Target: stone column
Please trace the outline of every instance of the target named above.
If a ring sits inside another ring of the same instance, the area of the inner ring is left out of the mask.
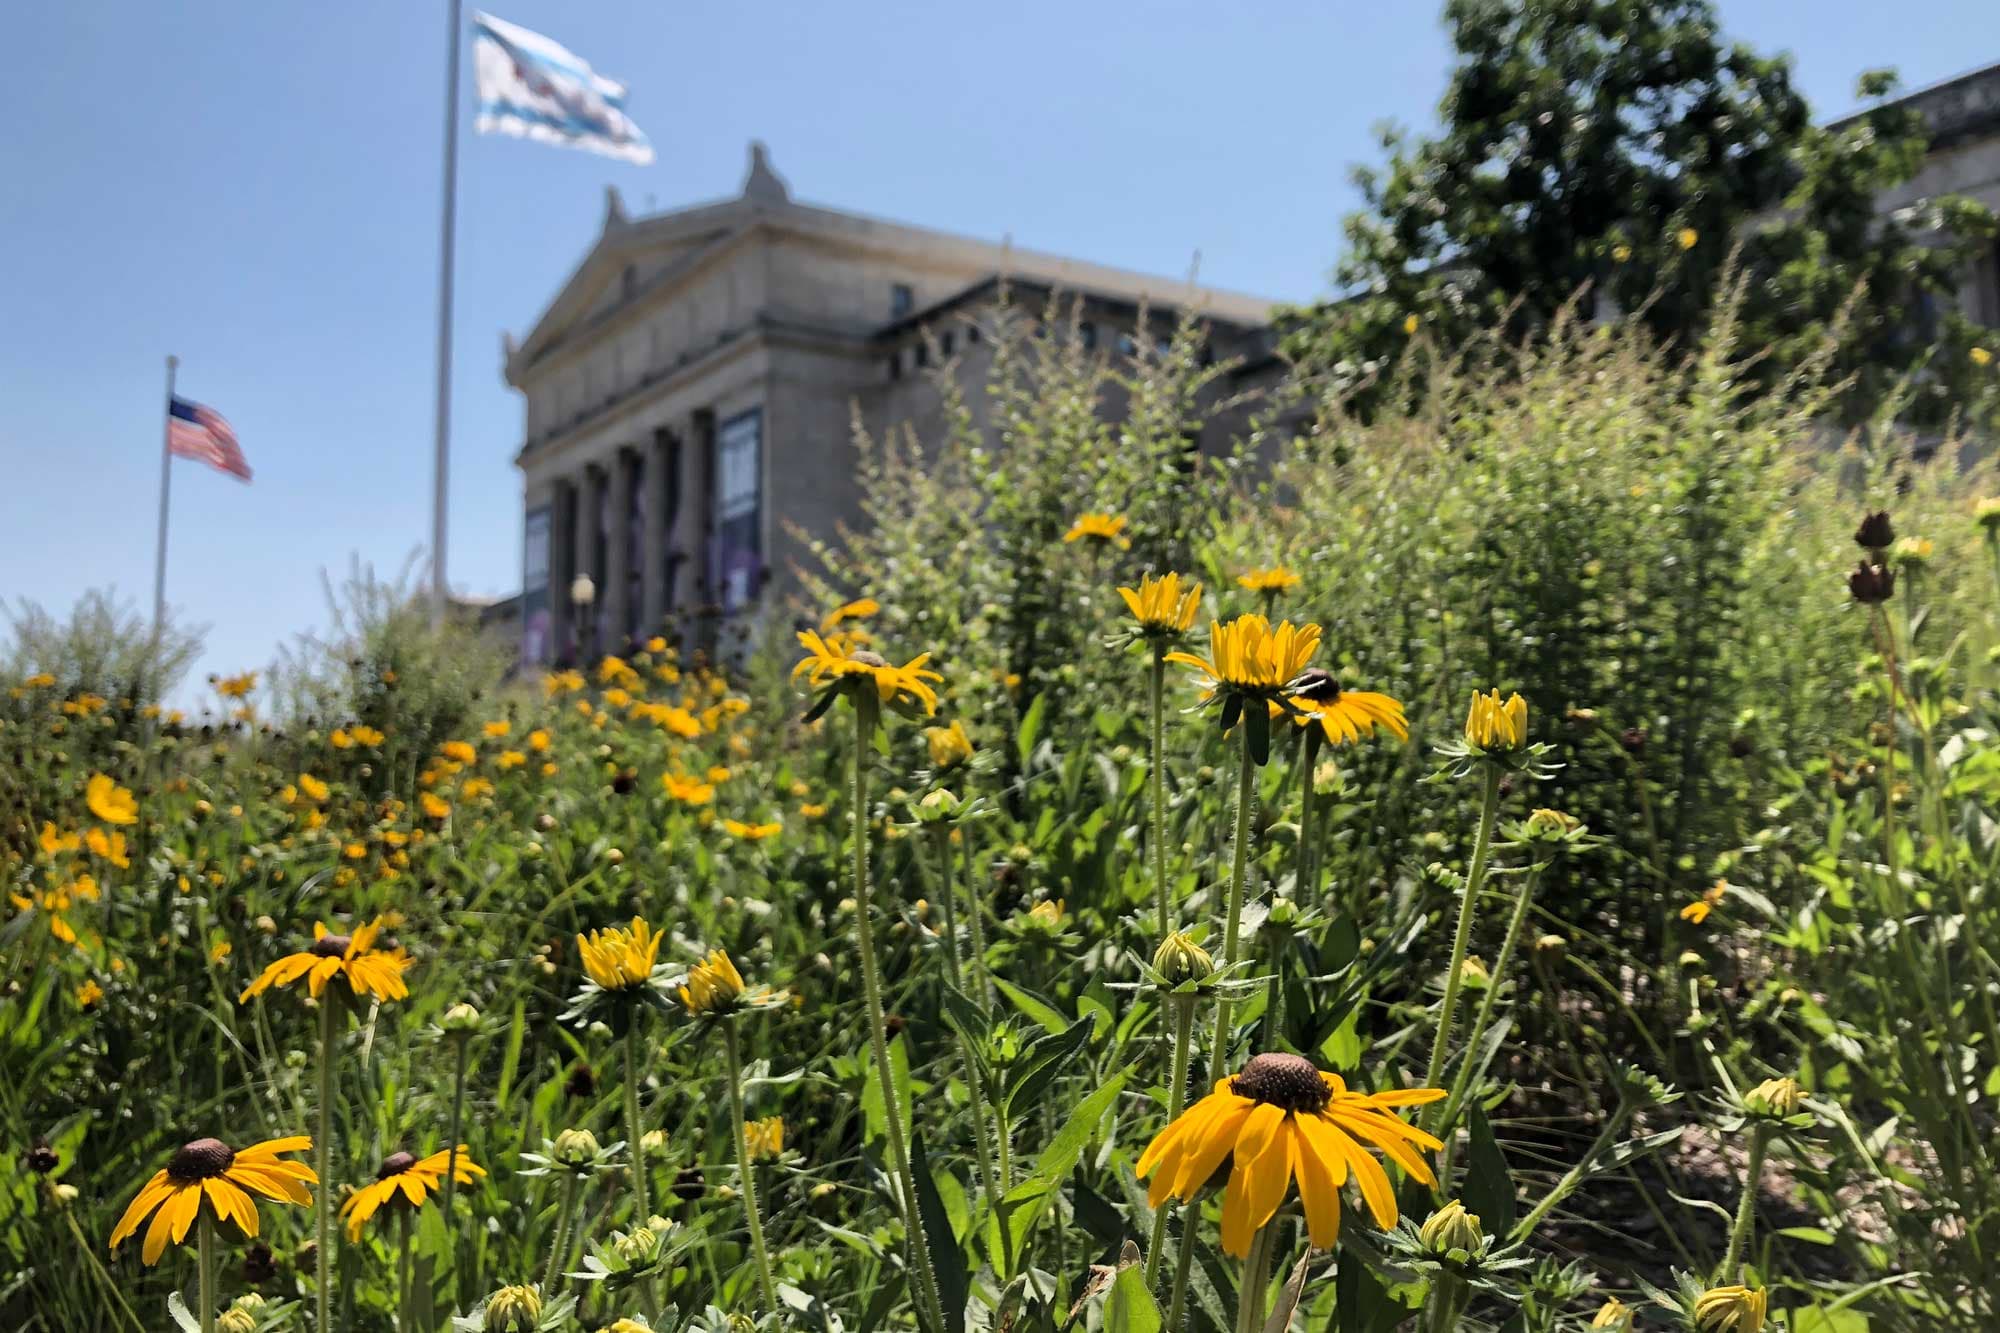
[[[608,489],[609,507],[604,581],[599,590],[599,599],[603,612],[600,639],[605,652],[621,653],[626,649],[630,626],[630,514],[632,495],[632,469],[629,451],[621,447],[613,453],[608,463]]]
[[[705,409],[694,412],[682,437],[682,461],[680,495],[673,536],[674,549],[681,557],[674,599],[675,608],[685,614],[699,614],[712,600],[709,565],[712,516],[712,464],[714,425],[714,413]]]
[[[644,476],[646,491],[644,514],[645,526],[641,547],[642,567],[641,633],[649,637],[662,631],[672,592],[667,585],[668,564],[667,559],[669,528],[674,518],[668,508],[678,489],[678,478],[669,472],[678,462],[674,455],[672,434],[664,428],[654,431],[649,445]]]
[[[599,640],[604,595],[602,571],[596,567],[596,556],[602,475],[595,465],[587,465],[578,473],[576,486],[577,502],[573,549],[573,577],[587,573],[597,586],[597,601],[589,608],[577,608],[573,614],[573,624],[578,636],[580,661],[594,658]]]
[[[574,528],[576,517],[576,488],[572,480],[565,478],[555,482],[551,491],[551,509],[548,594],[551,611],[551,638],[549,649],[551,662],[561,662],[570,655],[573,641],[573,611],[569,597],[569,587],[575,572]]]

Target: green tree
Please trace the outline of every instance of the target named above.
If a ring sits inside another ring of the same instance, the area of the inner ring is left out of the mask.
[[[1978,330],[1949,303],[1973,248],[1994,234],[1991,213],[1969,200],[1940,197],[1881,215],[1876,200],[1914,175],[1927,149],[1927,127],[1916,109],[1887,102],[1894,76],[1871,72],[1859,82],[1870,109],[1836,126],[1818,127],[1785,62],[1724,41],[1710,0],[1449,0],[1444,15],[1457,55],[1434,139],[1384,133],[1388,167],[1355,172],[1367,206],[1346,221],[1347,251],[1334,275],[1342,296],[1296,314],[1286,345],[1291,355],[1357,375],[1426,333],[1452,346],[1475,331],[1503,327],[1512,337],[1544,327],[1577,298],[1637,314],[1656,335],[1686,345],[1703,325],[1733,253],[1746,284],[1744,345],[1770,349],[1756,373],[1771,384],[1824,344],[1826,328],[1847,319],[1837,372],[1855,377],[1844,410],[1865,416],[1904,375],[1917,369],[1911,415],[1935,420],[1992,378],[1970,358]]]

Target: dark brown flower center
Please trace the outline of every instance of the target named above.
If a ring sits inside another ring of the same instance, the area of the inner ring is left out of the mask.
[[[221,1176],[232,1164],[236,1155],[231,1148],[215,1138],[203,1138],[189,1142],[179,1149],[170,1161],[167,1169],[170,1177],[179,1182],[191,1182]]]
[[[868,667],[875,668],[885,667],[889,665],[886,659],[871,650],[861,649],[850,653],[850,660]]]
[[[1293,1112],[1318,1112],[1330,1101],[1330,1092],[1319,1071],[1311,1061],[1296,1055],[1280,1053],[1266,1053],[1255,1056],[1231,1082],[1231,1088],[1237,1094]]]
[[[385,1158],[380,1165],[377,1175],[378,1180],[389,1178],[407,1171],[415,1164],[416,1160],[412,1153],[400,1151]]]
[[[324,958],[337,958],[344,957],[351,943],[351,936],[330,934],[317,939],[308,951],[312,954]]]
[[[1324,704],[1332,703],[1340,698],[1341,690],[1336,678],[1328,671],[1317,667],[1304,670],[1288,684],[1286,692],[1293,696]]]

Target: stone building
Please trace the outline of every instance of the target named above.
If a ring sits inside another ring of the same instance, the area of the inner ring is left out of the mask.
[[[792,529],[824,535],[859,512],[850,426],[855,412],[875,435],[906,423],[930,439],[941,419],[929,358],[944,357],[968,386],[984,380],[994,311],[1004,282],[1023,308],[1054,290],[1081,302],[1077,335],[1111,352],[1162,336],[1188,308],[1203,319],[1211,355],[1242,364],[1233,387],[1275,375],[1269,301],[795,202],[757,144],[738,197],[634,219],[611,190],[600,236],[529,334],[506,344],[505,378],[526,400],[524,440],[515,460],[523,475],[525,508],[524,591],[481,617],[519,630],[526,665],[569,660],[674,626],[699,642],[773,598],[799,557]],[[2000,212],[2000,64],[1907,94],[1933,126],[1932,150],[1915,178],[1879,201],[1884,213],[1942,193],[1964,194]],[[1971,318],[2000,327],[2000,245],[1968,271],[1957,300]],[[596,596],[588,607],[571,604],[576,575],[588,574]],[[1930,312],[1912,311],[1913,327],[1924,329]]]
[[[823,535],[859,513],[851,426],[855,410],[874,433],[908,423],[924,431],[941,410],[929,359],[947,359],[969,383],[984,377],[992,316],[1004,282],[1020,305],[1056,290],[1081,303],[1076,335],[1113,351],[1163,336],[1190,303],[1201,313],[1216,357],[1267,357],[1269,301],[794,202],[757,144],[738,197],[634,219],[611,190],[600,236],[529,334],[505,347],[505,378],[526,400],[525,438],[515,460],[524,477],[524,576],[518,611],[525,665],[585,658],[674,626],[703,639],[719,617],[737,620],[781,588],[798,555],[792,528]],[[589,575],[594,596],[579,606],[569,595],[578,575]]]

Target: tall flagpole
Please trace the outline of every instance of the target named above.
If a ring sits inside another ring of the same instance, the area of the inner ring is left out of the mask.
[[[460,52],[462,41],[462,0],[451,0],[446,106],[436,391],[431,613],[433,627],[443,624],[447,599],[447,527],[452,330]]]
[[[164,404],[160,491],[156,558],[153,639],[157,647],[163,626],[165,604],[164,597],[167,550],[172,450],[171,452],[172,412],[175,395],[175,381],[178,357],[170,354],[166,359],[166,392]]]

